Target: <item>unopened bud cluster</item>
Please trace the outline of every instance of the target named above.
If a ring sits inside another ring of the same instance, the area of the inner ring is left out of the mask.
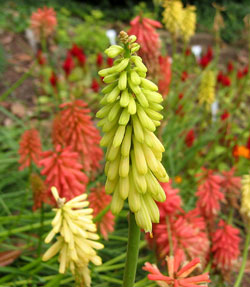
[[[111,210],[114,214],[118,214],[123,207],[124,201],[128,198],[130,210],[135,214],[137,224],[147,232],[151,232],[152,228],[152,222],[156,223],[159,222],[159,211],[155,201],[165,201],[165,194],[158,181],[164,182],[168,182],[168,176],[161,162],[164,147],[154,133],[156,127],[160,125],[160,120],[164,117],[158,112],[163,109],[160,103],[163,101],[161,94],[157,93],[158,88],[155,84],[145,78],[147,70],[140,57],[135,54],[141,48],[136,42],[136,36],[127,36],[124,31],[120,37],[124,44],[123,46],[113,45],[104,52],[111,58],[119,56],[114,62],[112,67],[100,71],[99,75],[105,78],[103,80],[107,85],[102,91],[104,96],[100,103],[104,106],[97,112],[97,117],[101,119],[98,125],[102,127],[104,134],[100,144],[107,147],[105,172],[107,176],[107,179],[105,188],[107,193],[113,193],[111,206]]]
[[[56,215],[52,222],[53,228],[44,241],[48,244],[58,232],[59,234],[55,243],[47,250],[42,259],[46,261],[59,253],[59,263],[60,261],[59,273],[65,273],[68,268],[69,268],[76,278],[76,280],[81,282],[84,286],[89,287],[91,280],[89,273],[88,265],[90,261],[96,265],[100,265],[102,262],[100,257],[96,253],[95,249],[102,249],[103,245],[101,243],[94,241],[99,239],[99,237],[96,233],[96,226],[92,220],[93,216],[92,215],[93,210],[90,208],[86,208],[89,204],[89,202],[84,200],[87,198],[87,194],[80,195],[65,203],[65,199],[59,197],[56,187],[52,187],[52,193],[59,207],[53,210],[56,211]]]

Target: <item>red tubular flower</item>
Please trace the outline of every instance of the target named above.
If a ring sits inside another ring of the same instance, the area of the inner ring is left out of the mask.
[[[70,53],[69,52],[63,64],[63,70],[64,70],[67,77],[69,76],[74,67],[74,62],[72,57]]]
[[[208,47],[206,54],[204,55],[203,56],[200,60],[200,65],[204,68],[212,61],[213,57],[213,51],[211,47]]]
[[[100,67],[103,65],[103,58],[102,53],[98,53],[96,59],[96,63],[97,67],[101,68]]]
[[[185,142],[186,146],[190,148],[190,146],[191,148],[195,139],[195,136],[194,129],[190,129],[192,130],[189,130],[187,134],[186,133]]]
[[[188,76],[188,75],[187,71],[183,71],[181,76],[181,80],[184,82],[187,80]]]
[[[46,60],[44,56],[43,55],[42,50],[38,50],[37,55],[37,60],[39,64],[39,65],[43,66],[46,62]]]
[[[86,55],[84,54],[84,50],[75,44],[74,43],[72,47],[69,51],[69,54],[78,59],[79,64],[83,66],[85,65],[86,59]]]
[[[151,265],[150,263],[146,262],[144,268],[142,269],[149,272],[148,279],[152,281],[156,281],[160,287],[167,287],[171,286],[176,287],[183,287],[206,286],[208,285],[200,285],[200,283],[206,283],[210,282],[208,273],[203,273],[205,274],[189,277],[188,277],[193,271],[195,269],[199,266],[200,261],[199,258],[195,258],[190,262],[184,265],[183,266],[184,258],[184,252],[181,250],[177,250],[174,256],[171,256],[166,258],[168,269],[168,276],[163,275],[155,265]]]
[[[239,248],[240,237],[239,236],[239,231],[238,229],[233,227],[229,224],[222,220],[221,219],[217,227],[219,227],[215,232],[212,237],[212,243],[213,261],[216,267],[220,269],[224,272],[226,271],[230,271],[232,267],[236,261],[240,253]]]
[[[43,7],[44,8],[39,8],[37,11],[33,12],[31,16],[30,23],[31,28],[37,36],[42,37],[46,37],[53,33],[54,29],[57,24],[56,14],[53,8]]]
[[[58,80],[56,75],[53,70],[50,78],[50,82],[53,87],[56,87],[57,86],[57,82]]]
[[[48,187],[47,193],[47,197],[52,198],[51,191],[51,187],[54,186],[56,187],[59,193],[60,197],[65,198],[67,201],[85,192],[86,186],[88,179],[86,175],[82,171],[83,166],[78,162],[78,154],[72,151],[70,147],[63,148],[58,145],[55,149],[55,151],[47,151],[42,154],[43,159],[40,160],[40,165],[44,167],[41,174],[46,176],[45,182]]]
[[[241,183],[241,177],[234,176],[235,170],[233,167],[231,170],[227,171],[223,171],[222,175],[221,186],[222,191],[223,191],[230,202],[235,208],[239,207],[237,202],[239,197],[240,197]]]
[[[89,115],[90,111],[87,107],[87,104],[81,100],[75,100],[75,101],[63,104],[59,107],[63,110],[60,113],[60,120],[62,124],[57,126],[57,128],[62,128],[62,131],[56,131],[63,139],[64,144],[67,146],[71,146],[72,150],[79,153],[82,164],[85,171],[95,171],[100,168],[100,163],[98,162],[102,159],[103,155],[102,149],[99,147],[100,137],[99,131],[97,129],[93,124]],[[55,141],[56,143],[57,138],[55,136]]]
[[[198,190],[196,194],[198,197],[197,206],[200,210],[204,217],[209,219],[213,219],[215,215],[219,212],[220,208],[220,202],[224,200],[224,195],[221,191],[220,189],[221,181],[221,177],[217,175],[215,175],[213,170],[207,170],[203,167],[203,172],[197,176],[201,176],[200,180],[199,181]]]
[[[174,189],[172,186],[172,180],[168,181],[170,182],[164,183],[160,183],[162,187],[165,192],[166,196],[166,200],[163,202],[158,202],[157,204],[159,208],[161,218],[165,218],[167,214],[168,215],[172,215],[180,211],[182,211],[181,206],[181,199],[178,193],[179,193],[179,189]]]
[[[229,77],[224,75],[221,82],[223,86],[230,86],[231,85],[231,81]]]
[[[90,203],[90,208],[94,209],[93,210],[93,214],[94,218],[96,216],[104,209],[109,205],[112,199],[111,195],[106,194],[105,189],[103,186],[99,186],[91,189],[91,193],[89,194],[88,199]],[[109,233],[113,232],[115,223],[114,218],[115,218],[111,211],[109,210],[101,219],[101,221],[96,223],[98,228],[106,241],[108,238],[108,233]]]
[[[39,136],[39,132],[35,129],[29,129],[31,130],[27,130],[22,134],[21,139],[19,145],[19,153],[20,157],[19,161],[20,165],[19,170],[22,170],[27,167],[31,166],[32,161],[35,165],[39,165],[39,162],[42,150],[41,145],[40,137]]]
[[[100,88],[98,81],[94,78],[92,81],[91,88],[94,92],[98,93],[98,92]]]
[[[219,72],[217,76],[217,81],[218,83],[222,83],[223,78],[224,76],[222,71],[219,71]]]
[[[43,202],[45,202],[49,203],[48,199],[47,201],[47,196],[46,192],[47,188],[44,182],[39,175],[38,175],[34,173],[32,174],[31,175],[29,180],[30,182],[31,188],[33,195],[33,208],[32,206],[33,211],[37,210],[37,209],[41,208]]]
[[[229,73],[230,73],[234,70],[234,66],[232,62],[230,60],[227,65],[228,74]]]
[[[153,73],[158,70],[158,58],[160,51],[160,39],[158,33],[156,32],[156,28],[161,28],[162,26],[160,22],[147,18],[140,16],[136,16],[130,23],[131,27],[127,34],[131,35],[135,35],[137,37],[137,41],[141,47],[138,54],[143,60],[143,61],[149,69]]]
[[[172,75],[171,68],[171,62],[169,57],[168,56],[164,57],[160,55],[159,58],[159,68],[160,72],[159,75],[159,79],[158,83],[159,91],[165,98],[167,94],[168,94],[171,81],[171,73]]]

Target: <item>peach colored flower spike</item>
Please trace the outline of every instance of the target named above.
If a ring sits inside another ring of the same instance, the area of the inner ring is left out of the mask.
[[[31,16],[30,23],[31,28],[36,35],[40,38],[43,37],[47,37],[53,33],[54,29],[57,24],[56,14],[53,8],[43,7],[44,8],[39,8],[37,11],[33,12]]]
[[[209,278],[209,274],[205,273],[197,276],[187,277],[200,263],[200,261],[197,257],[188,263],[181,267],[182,263],[184,259],[184,252],[180,249],[176,252],[175,256],[171,256],[166,258],[168,269],[169,276],[163,275],[155,265],[151,265],[150,263],[146,262],[143,269],[149,272],[148,279],[152,281],[156,281],[159,286],[164,287],[193,287],[198,286],[203,287],[208,286],[206,283],[211,282]]]
[[[29,129],[31,130],[26,130],[22,135],[19,145],[19,153],[20,157],[19,161],[20,165],[19,170],[22,170],[27,167],[31,166],[31,163],[34,162],[34,164],[38,165],[39,163],[41,152],[42,152],[41,143],[38,131],[35,129]]]

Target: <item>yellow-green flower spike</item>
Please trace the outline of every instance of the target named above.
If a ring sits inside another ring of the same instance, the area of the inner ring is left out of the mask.
[[[123,207],[124,200],[128,199],[130,209],[135,215],[137,225],[147,232],[152,232],[152,223],[159,223],[159,212],[155,201],[165,201],[165,193],[158,181],[166,182],[170,179],[161,163],[162,154],[164,147],[155,135],[154,132],[160,121],[163,117],[159,112],[162,108],[161,103],[163,99],[161,95],[157,92],[158,88],[155,84],[145,78],[147,70],[141,59],[136,53],[140,47],[136,42],[136,36],[128,36],[125,32],[121,32],[119,36],[124,46],[113,45],[104,52],[109,56],[113,58],[118,57],[111,68],[104,69],[99,72],[99,75],[105,77],[104,80],[108,85],[101,91],[105,95],[101,101],[103,107],[98,111],[97,116],[100,120],[99,125],[103,129],[104,135],[101,141],[101,146],[107,146],[105,173],[107,175],[106,192],[113,195],[111,206],[111,210],[114,214],[118,214]]]
[[[204,71],[202,76],[201,83],[199,88],[199,92],[198,96],[199,102],[200,105],[205,104],[205,105],[208,111],[209,109],[210,111],[211,105],[215,100],[215,87],[216,81],[215,74],[211,69],[210,71],[209,69]]]

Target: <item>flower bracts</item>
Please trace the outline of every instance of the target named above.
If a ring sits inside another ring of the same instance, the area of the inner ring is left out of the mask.
[[[136,36],[128,36],[125,32],[121,32],[120,37],[125,47],[114,45],[105,51],[109,58],[120,57],[114,61],[114,66],[100,71],[99,75],[104,77],[104,82],[108,84],[102,91],[105,95],[101,102],[103,108],[97,113],[97,117],[103,119],[97,124],[102,127],[104,134],[100,144],[107,147],[105,172],[107,176],[107,180],[105,188],[107,193],[113,193],[111,206],[111,210],[114,214],[118,214],[121,210],[123,206],[124,200],[128,199],[130,210],[134,212],[137,224],[147,232],[151,232],[152,228],[152,222],[159,223],[159,212],[155,201],[165,201],[165,194],[161,186],[158,181],[164,182],[168,182],[168,176],[161,162],[162,154],[164,147],[154,134],[156,127],[160,125],[160,121],[163,116],[158,112],[163,108],[160,104],[162,101],[162,96],[157,92],[158,88],[155,84],[145,78],[147,70],[140,57],[135,54],[141,47],[135,42]]]

